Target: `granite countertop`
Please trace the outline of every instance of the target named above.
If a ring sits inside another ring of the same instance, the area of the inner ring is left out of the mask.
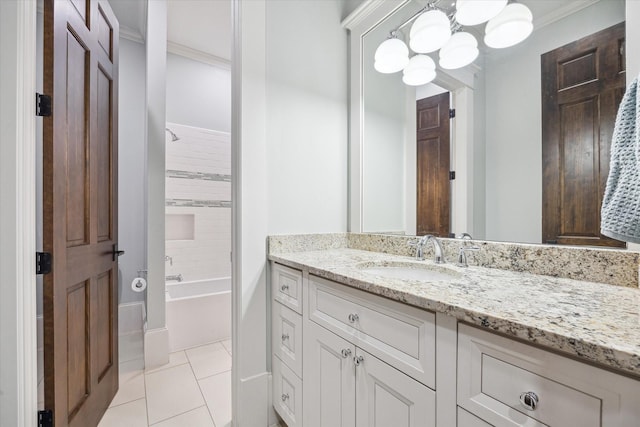
[[[640,378],[640,289],[481,267],[461,268],[448,263],[444,267],[453,271],[455,276],[452,280],[430,282],[384,278],[363,272],[357,265],[364,263],[376,263],[413,262],[435,266],[432,261],[417,261],[410,257],[347,248],[270,254],[270,260],[366,291],[415,306],[451,315],[460,320],[512,336],[621,371]]]

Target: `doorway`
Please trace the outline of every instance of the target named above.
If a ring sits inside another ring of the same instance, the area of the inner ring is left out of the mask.
[[[451,228],[450,223],[450,147],[451,143],[450,132],[450,92],[444,93],[421,99],[417,101],[417,133],[417,235],[421,236],[429,234],[438,237],[449,237]]]
[[[625,22],[616,25],[580,39],[542,55],[542,141],[543,179],[542,242],[551,244],[625,247],[625,243],[600,235],[600,210],[609,169],[610,147],[617,110],[624,93],[625,85]]]

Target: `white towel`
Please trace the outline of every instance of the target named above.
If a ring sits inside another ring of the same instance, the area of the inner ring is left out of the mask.
[[[611,147],[610,168],[601,211],[601,233],[618,240],[636,243],[640,243],[640,100],[637,95],[639,77],[635,79],[627,89],[619,108],[616,119]]]

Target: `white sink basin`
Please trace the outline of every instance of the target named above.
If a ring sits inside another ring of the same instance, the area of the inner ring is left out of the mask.
[[[364,273],[379,277],[394,279],[422,281],[447,281],[461,277],[460,273],[446,268],[427,264],[391,262],[393,263],[363,263],[357,266]]]

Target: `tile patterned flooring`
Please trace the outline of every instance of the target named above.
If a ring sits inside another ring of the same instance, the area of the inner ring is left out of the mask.
[[[120,388],[98,427],[231,427],[231,342],[227,340],[172,353],[168,364],[149,370],[144,371],[141,347],[141,336],[120,337]]]

